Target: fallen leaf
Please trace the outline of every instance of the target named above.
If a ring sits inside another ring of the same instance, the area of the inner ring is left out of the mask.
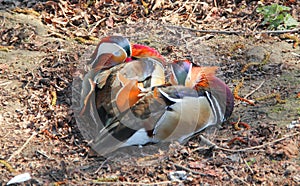
[[[188,164],[190,168],[196,169],[200,169],[205,167],[205,164],[204,164],[200,162],[191,162]]]
[[[289,158],[291,158],[296,157],[299,153],[299,148],[296,142],[292,140],[289,141],[285,143],[276,145],[277,149],[275,152],[277,154],[282,154]]]
[[[31,177],[29,173],[22,173],[24,174],[20,174],[12,178],[7,184],[8,185],[19,183],[21,183],[27,181],[31,179]]]
[[[164,0],[156,0],[155,3],[152,8],[153,11],[157,9],[163,8],[164,4]]]
[[[111,27],[112,28],[114,26],[114,22],[112,17],[110,16],[105,22],[107,27]]]

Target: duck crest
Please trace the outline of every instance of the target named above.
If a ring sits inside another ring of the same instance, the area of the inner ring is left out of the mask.
[[[133,58],[137,58],[150,57],[159,61],[165,65],[165,60],[164,58],[158,51],[151,47],[139,44],[133,44],[131,45],[132,51],[132,56]]]

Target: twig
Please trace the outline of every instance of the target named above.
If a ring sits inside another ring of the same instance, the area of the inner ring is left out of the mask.
[[[71,83],[65,79],[57,73],[55,73],[58,78],[63,81],[67,84]]]
[[[193,170],[184,166],[171,162],[168,162],[171,164],[182,169],[190,172],[194,174],[203,176],[207,176],[210,174],[206,174],[196,171]]]
[[[236,150],[223,148],[216,145],[215,148],[216,149],[217,149],[230,152],[243,152],[256,149],[262,148],[264,147],[272,144],[275,143],[282,141],[290,137],[292,137],[296,136],[300,134],[300,132],[295,132],[297,133],[294,133],[290,135],[288,135],[286,136],[275,140],[261,145],[251,147],[242,149],[238,149]]]
[[[269,31],[254,32],[252,33],[256,34],[276,34],[291,33],[295,33],[300,31],[300,28],[296,28],[298,29],[287,30],[283,30]]]
[[[279,36],[281,37],[279,38],[284,39],[290,39],[294,41],[294,43],[293,48],[297,48],[299,46],[300,40],[297,36],[288,34],[283,34]]]
[[[22,146],[9,157],[7,161],[9,161],[13,158],[20,153],[21,153],[21,152],[26,146],[38,133],[37,132],[33,132],[32,134]]]
[[[48,159],[54,160],[54,159],[49,157],[46,153],[39,150],[36,150],[37,153],[47,158]]]
[[[208,139],[203,136],[204,135],[199,135],[200,139],[200,142],[202,142],[208,146],[211,146],[209,147],[216,145]]]
[[[170,13],[170,14],[165,17],[167,18],[171,16],[171,15],[176,13],[180,11],[185,5],[186,7],[186,5],[188,1],[185,1],[184,4],[175,11]]]
[[[0,84],[0,86],[4,86],[12,83],[12,81],[8,81],[4,82],[6,81],[1,81]]]
[[[261,145],[251,147],[247,148],[234,150],[235,149],[229,149],[221,147],[210,141],[211,146],[207,148],[199,147],[191,151],[194,152],[200,150],[210,149],[213,148],[217,150],[221,150],[229,152],[241,152],[250,151],[252,150],[261,148],[271,144],[276,143],[280,141],[284,140],[290,137],[296,136],[300,134],[300,132],[296,132],[296,133],[291,134],[281,138],[275,140]]]
[[[57,94],[55,90],[51,90],[53,91],[50,91],[50,93],[52,97],[51,104],[52,106],[56,106],[57,100]]]
[[[260,89],[265,82],[265,80],[263,80],[256,88],[246,95],[245,94],[244,99],[246,99],[251,95],[257,91],[259,89]],[[239,102],[234,106],[240,105],[238,104],[241,104],[242,101],[241,101]]]
[[[103,184],[114,185],[141,185],[145,186],[160,185],[166,185],[178,183],[182,183],[179,181],[166,181],[151,183],[135,182],[103,182],[95,181],[92,183],[98,184],[105,185]]]
[[[246,95],[245,96],[244,98],[246,99],[247,98],[259,89],[260,89],[265,82],[265,80],[264,80],[259,84],[260,85],[256,87],[256,88]]]
[[[93,173],[96,174],[101,170],[104,165],[109,159],[105,159],[107,160],[104,160],[97,170]]]
[[[7,169],[10,173],[16,173],[17,172],[9,163],[4,160],[0,160],[0,164],[3,164]]]
[[[89,32],[88,35],[91,35],[99,24],[106,20],[106,17],[102,19],[96,22],[96,23],[93,27]]]
[[[254,66],[258,66],[260,67],[264,65],[269,62],[270,58],[270,54],[268,51],[266,54],[265,52],[264,59],[260,62],[251,62],[246,64],[241,71],[241,73],[243,73],[249,69],[249,67]]]
[[[251,185],[245,181],[237,176],[233,174],[230,172],[229,171],[226,167],[227,166],[223,166],[224,169],[226,173],[234,179],[236,179],[247,185]]]
[[[52,36],[60,38],[65,40],[69,40],[69,37],[65,36],[64,35],[59,33],[52,30],[48,30],[48,33],[50,33],[43,36],[47,37],[51,37]]]
[[[300,54],[294,53],[296,52],[291,52],[291,54],[295,56],[300,57]]]
[[[256,98],[255,99],[256,101],[260,101],[272,98],[276,97],[275,98],[278,103],[286,103],[286,100],[282,100],[281,97],[280,93],[274,93],[264,96]]]
[[[188,17],[187,21],[189,21],[191,17],[194,13],[198,6],[197,4],[198,4],[200,0],[197,0],[196,6],[195,4],[194,7],[192,11]],[[188,2],[187,0],[186,2]]]
[[[65,18],[69,21],[69,19],[65,12],[65,11],[60,2],[59,1],[58,5],[62,11],[63,14]]]
[[[241,34],[244,32],[240,31],[228,31],[222,30],[224,31],[220,30],[201,30],[190,28],[185,27],[181,26],[163,25],[166,27],[172,28],[183,29],[197,32],[204,33],[211,33],[226,34]]]
[[[9,135],[11,131],[9,131],[2,137],[1,138],[3,139]]]
[[[252,174],[254,174],[254,171],[252,169],[248,164],[244,158],[239,154],[240,157],[246,165],[248,169],[249,169]]]
[[[245,34],[249,33],[256,34],[277,34],[290,33],[294,33],[300,31],[300,28],[295,29],[291,30],[284,30],[268,31],[259,31],[261,32],[255,31],[251,32],[239,31],[235,31],[217,30],[200,30],[192,28],[185,27],[181,26],[165,25],[163,26],[171,28],[183,29],[197,32],[204,33],[209,33],[226,34]]]
[[[244,82],[244,78],[242,78],[241,82],[239,82],[236,86],[233,91],[234,98],[241,101],[245,102],[251,105],[255,105],[253,101],[251,100],[246,99],[239,96],[239,92],[238,94],[240,88],[242,87]]]
[[[239,114],[238,121],[236,122],[234,122],[233,126],[234,124],[234,129],[238,131],[239,130],[241,130],[240,126],[239,128],[239,124],[241,120],[241,118]]]

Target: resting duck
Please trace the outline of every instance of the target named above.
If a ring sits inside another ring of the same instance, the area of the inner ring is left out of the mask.
[[[165,71],[163,65],[157,60],[150,58],[142,58],[140,59],[131,61],[130,63],[123,63],[101,72],[95,76],[95,80],[96,86],[94,91],[95,95],[95,106],[99,116],[99,124],[102,123],[103,127],[99,132],[93,142],[94,146],[100,154],[105,154],[114,150],[122,146],[138,130],[143,129],[146,136],[151,136],[154,126],[162,115],[166,106],[162,100],[157,100],[152,89],[158,86],[165,85]]]
[[[136,44],[131,44],[126,37],[119,36],[108,36],[101,39],[90,59],[87,64],[87,72],[84,77],[82,85],[81,100],[80,99],[81,108],[80,115],[83,115],[89,105],[90,97],[94,90],[96,85],[94,80],[95,76],[104,70],[111,68],[117,65],[125,62],[129,62],[135,59],[141,58],[150,57],[154,58],[158,60],[162,63],[166,63],[165,62],[164,58],[153,48],[147,46]]]
[[[146,144],[145,142],[168,142],[176,140],[183,143],[193,135],[201,131],[210,126],[219,124],[227,120],[232,113],[234,104],[234,98],[229,88],[225,83],[215,76],[216,67],[201,67],[195,66],[190,62],[186,60],[182,61],[178,61],[171,64],[171,74],[170,81],[173,86],[162,86],[157,88],[156,97],[165,103],[164,113],[154,126],[152,135],[146,135],[145,130],[141,129],[134,134],[123,146]]]

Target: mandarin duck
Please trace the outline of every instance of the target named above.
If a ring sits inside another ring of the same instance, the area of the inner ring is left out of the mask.
[[[95,76],[94,80],[96,84],[92,97],[95,105],[95,109],[98,114],[98,124],[102,123],[103,127],[99,132],[94,140],[92,145],[97,152],[101,154],[105,154],[113,151],[120,147],[137,131],[141,129],[145,130],[147,136],[151,136],[153,128],[163,113],[166,106],[165,103],[155,98],[152,88],[166,84],[165,83],[165,71],[163,65],[157,60],[150,58],[141,58],[127,63],[122,63],[111,68],[103,71]]]
[[[171,69],[172,71],[170,80],[174,86],[159,89],[164,98],[174,103],[169,105],[167,110],[161,121],[159,121],[154,130],[154,137],[169,141],[175,139],[182,142],[197,133],[210,126],[220,124],[228,119],[233,112],[234,102],[234,97],[228,86],[221,80],[215,76],[216,67],[202,67],[196,66],[192,63],[186,60],[182,61],[177,61],[171,64]]]
[[[96,74],[100,73],[104,69],[108,69],[118,64],[125,62],[129,62],[135,59],[143,57],[150,57],[154,58],[158,60],[162,63],[164,63],[164,58],[153,48],[147,46],[136,44],[131,44],[127,38],[120,36],[109,36],[102,38],[96,48],[87,64],[87,72],[84,77],[82,85],[81,99],[80,102],[81,106],[81,110],[79,114],[82,115],[86,110],[91,95],[96,85],[94,81]]]
[[[210,126],[219,124],[227,120],[233,111],[234,101],[233,95],[229,88],[225,83],[215,76],[216,67],[202,67],[194,66],[190,61],[184,60],[186,61],[178,61],[171,64],[171,74],[170,81],[173,86],[165,86],[157,87],[156,98],[165,103],[165,110],[161,117],[155,125],[150,136],[146,132],[144,129],[140,129],[130,138],[126,142],[123,146],[146,144],[143,142],[170,142],[175,140],[183,143],[192,136]]]
[[[165,83],[164,60],[162,56],[154,49],[150,47],[137,44],[130,44],[126,38],[119,36],[110,36],[102,39],[96,48],[87,65],[88,68],[82,82],[79,117],[90,117],[95,130],[99,132],[93,142],[97,151],[101,153],[106,153],[115,150],[123,141],[131,136],[134,132],[142,127],[147,128],[153,128],[149,125],[156,123],[155,111],[164,109],[153,109],[162,105],[155,102],[150,104],[150,99],[145,99],[151,97],[151,88]],[[97,150],[100,144],[101,150]],[[81,129],[85,124],[81,124]]]

